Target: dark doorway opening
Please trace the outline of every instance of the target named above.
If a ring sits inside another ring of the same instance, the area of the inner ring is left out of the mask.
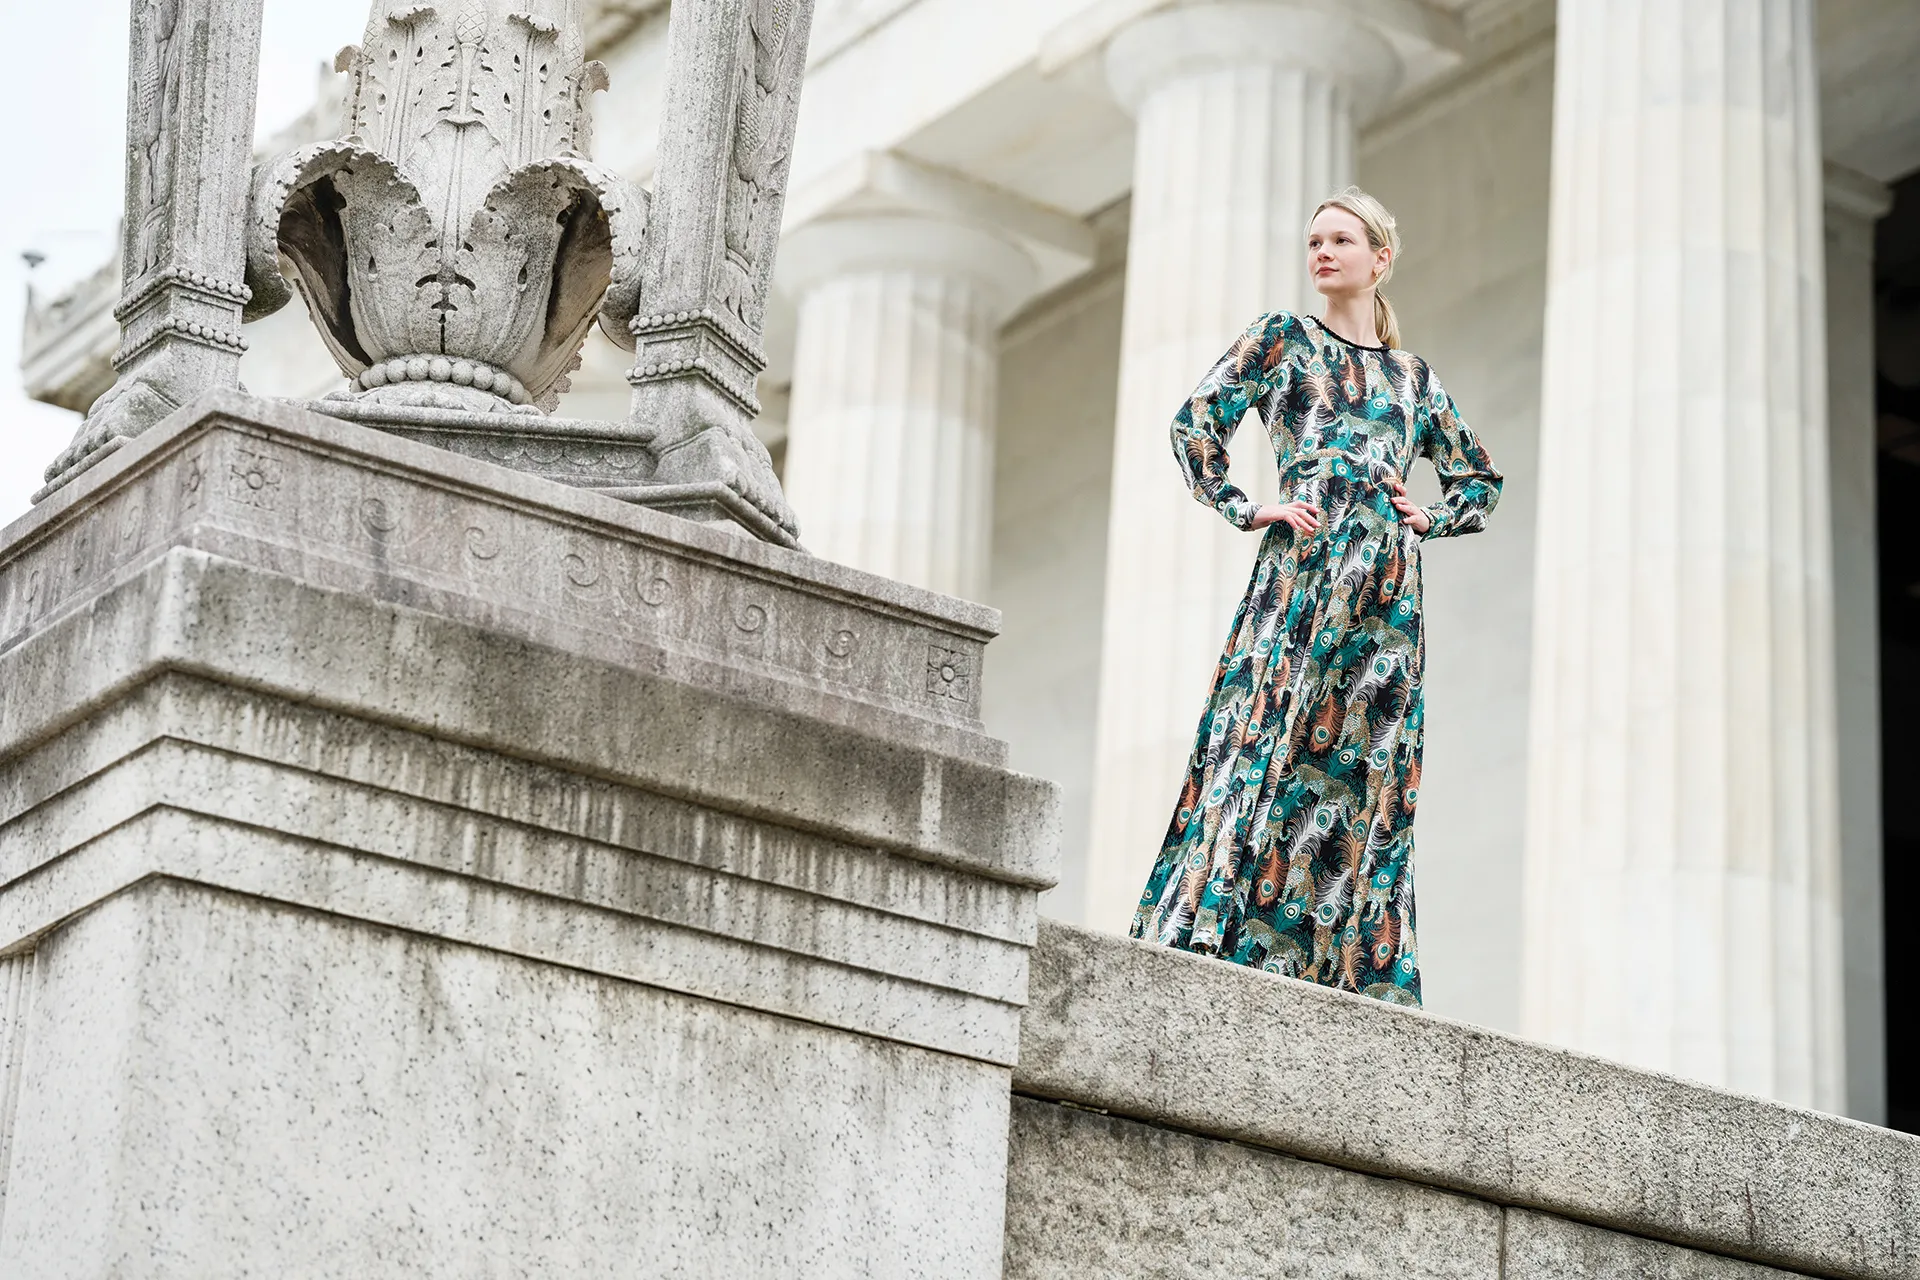
[[[1902,976],[1915,921],[1907,912],[1920,898],[1920,718],[1920,174],[1898,183],[1894,208],[1877,228],[1875,245],[1877,464],[1876,491],[1879,597],[1885,960],[1888,1126],[1920,1134],[1920,1002]]]

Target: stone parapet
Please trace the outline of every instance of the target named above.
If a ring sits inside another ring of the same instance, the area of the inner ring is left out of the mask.
[[[1898,1280],[1920,1274],[1920,1138],[1712,1088],[1170,950],[1041,921],[1017,1070],[1008,1223],[1007,1275],[1181,1274],[1212,1258],[1229,1275],[1241,1257],[1322,1259],[1360,1250],[1386,1274],[1515,1278],[1661,1276],[1760,1280],[1774,1266],[1811,1276]],[[1404,1255],[1418,1263],[1400,1271],[1379,1262]]]

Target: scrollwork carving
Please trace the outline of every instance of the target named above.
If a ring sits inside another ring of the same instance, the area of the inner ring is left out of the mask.
[[[491,534],[480,525],[469,525],[463,533],[469,554],[475,559],[485,562],[497,558],[500,553],[500,547]]]
[[[239,359],[246,345],[238,329],[245,289],[239,282],[262,0],[132,0],[128,74],[125,196],[122,221],[119,349],[113,359],[115,383],[95,400],[71,443],[53,459],[37,501],[54,492],[98,455],[142,434],[198,393],[238,386]]]
[[[371,497],[362,500],[358,505],[357,511],[360,524],[377,538],[383,539],[398,528],[399,520],[387,502],[379,498]]]
[[[661,608],[671,599],[674,591],[674,582],[663,565],[643,568],[638,577],[637,596],[642,603],[654,609]]]
[[[602,574],[596,558],[577,552],[568,552],[562,559],[563,576],[571,587],[580,591],[591,591],[602,583]]]
[[[191,510],[199,506],[203,498],[205,483],[205,469],[200,453],[191,453],[184,458],[179,479],[179,495],[180,505],[183,510]]]
[[[124,549],[136,549],[145,542],[148,531],[148,501],[142,492],[132,492],[125,498],[119,512],[117,521],[119,541]]]

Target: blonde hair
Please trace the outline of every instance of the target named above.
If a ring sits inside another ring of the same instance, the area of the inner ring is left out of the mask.
[[[1394,349],[1401,345],[1396,315],[1382,288],[1391,277],[1400,252],[1400,241],[1395,218],[1378,200],[1358,187],[1350,185],[1323,200],[1314,210],[1309,220],[1309,232],[1313,221],[1326,209],[1337,208],[1356,216],[1365,227],[1370,245],[1376,252],[1384,248],[1392,251],[1387,267],[1375,279],[1374,315],[1380,343]]]

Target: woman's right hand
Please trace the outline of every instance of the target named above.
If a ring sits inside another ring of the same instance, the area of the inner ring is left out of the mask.
[[[1320,532],[1324,518],[1318,508],[1306,503],[1297,501],[1275,505],[1269,504],[1260,506],[1252,518],[1252,528],[1259,529],[1278,523],[1285,523],[1298,532],[1310,534]]]

